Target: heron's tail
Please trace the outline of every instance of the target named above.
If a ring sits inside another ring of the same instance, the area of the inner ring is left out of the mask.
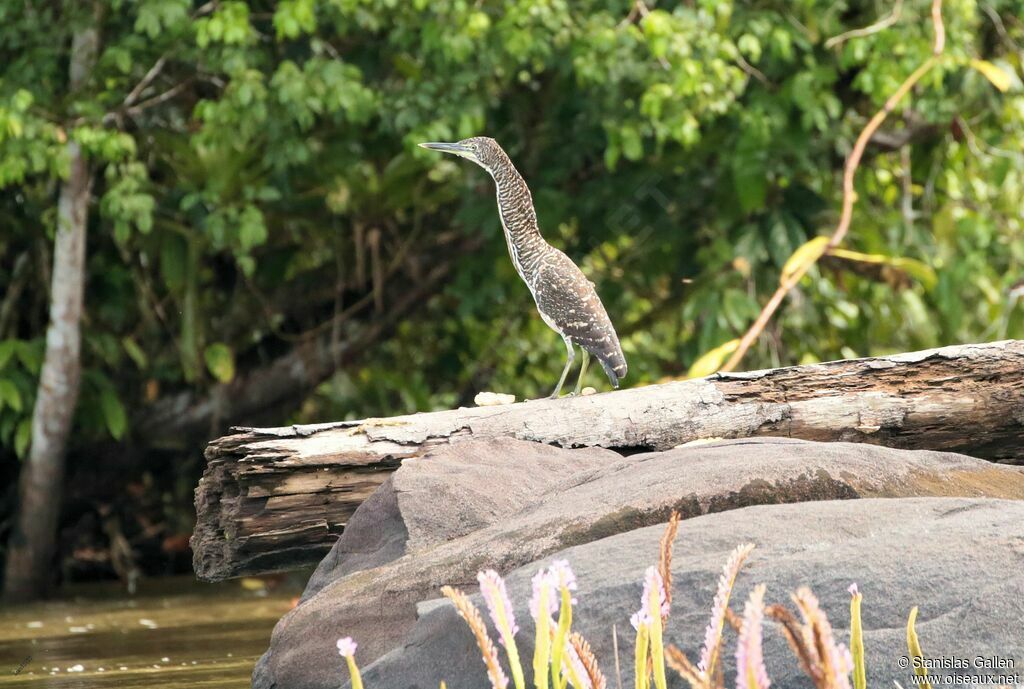
[[[620,379],[626,376],[628,369],[625,358],[620,348],[617,345],[614,350],[603,352],[591,352],[599,361],[614,388],[618,388]]]

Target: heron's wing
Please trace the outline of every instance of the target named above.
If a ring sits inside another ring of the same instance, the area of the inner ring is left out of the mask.
[[[593,285],[576,265],[562,251],[552,250],[539,267],[533,289],[538,308],[547,323],[562,335],[570,338],[600,360],[606,369],[614,372],[614,377],[625,377],[627,367],[614,327]]]

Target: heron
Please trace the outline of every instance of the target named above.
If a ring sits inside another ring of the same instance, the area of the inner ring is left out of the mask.
[[[543,321],[563,339],[567,352],[566,362],[551,398],[558,398],[575,358],[574,344],[582,350],[582,363],[573,395],[579,395],[591,354],[599,361],[614,388],[618,388],[620,379],[627,374],[627,365],[616,331],[596,291],[595,286],[565,253],[549,244],[541,235],[531,194],[525,181],[501,146],[491,137],[473,137],[454,143],[438,142],[420,143],[421,147],[454,155],[470,160],[486,170],[495,181],[498,211],[511,260],[518,274],[528,287]]]

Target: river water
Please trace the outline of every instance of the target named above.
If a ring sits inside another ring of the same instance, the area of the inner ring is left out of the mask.
[[[272,581],[251,579],[215,584],[200,584],[188,576],[141,582],[138,593],[130,598],[118,584],[83,586],[64,593],[62,599],[38,604],[0,607],[0,689],[52,687],[66,689],[197,687],[208,689],[248,688],[254,662],[266,649],[274,624],[292,605],[301,588],[301,576]],[[339,663],[339,679],[344,668]]]

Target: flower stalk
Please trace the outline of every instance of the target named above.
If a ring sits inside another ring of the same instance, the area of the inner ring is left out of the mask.
[[[535,649],[533,661],[534,680],[536,689],[549,689],[548,667],[552,657],[550,603],[553,593],[551,589],[551,580],[547,573],[542,570],[538,572],[533,579],[533,596],[531,600],[531,614],[535,622]]]
[[[736,653],[737,676],[736,689],[768,689],[770,684],[763,658],[763,640],[764,596],[767,589],[763,583],[754,588],[746,604],[739,634]]]
[[[496,648],[491,640],[479,611],[464,593],[449,586],[441,588],[441,593],[451,600],[459,614],[468,625],[473,633],[476,640],[488,673],[489,678],[493,689],[507,689],[508,679],[500,665]]]
[[[347,664],[350,674],[352,689],[363,689],[363,684],[360,672],[354,657],[357,647],[356,642],[350,637],[345,637],[337,640],[337,647],[340,655],[346,659]]]
[[[856,582],[850,586],[849,591],[851,595],[850,610],[851,621],[850,644],[853,663],[853,673],[854,689],[866,689],[866,666],[861,617],[861,609],[862,595],[859,591]]]
[[[660,574],[652,568],[651,573],[656,581],[649,589],[647,600],[650,635],[650,656],[653,669],[654,682],[656,689],[667,689],[667,683],[665,671],[664,645],[663,638],[663,617],[668,618],[668,604],[664,602],[666,597]]]
[[[698,670],[706,685],[710,686],[711,681],[715,674],[721,643],[723,628],[731,594],[740,569],[747,557],[754,548],[754,544],[745,544],[737,547],[731,554],[722,571],[717,590],[713,603],[712,616],[705,632],[705,639],[698,665]]]
[[[490,616],[499,634],[499,643],[504,646],[508,660],[513,682],[515,689],[525,689],[525,682],[523,670],[517,646],[514,638],[518,630],[512,605],[507,593],[505,582],[495,570],[486,570],[478,574],[481,594],[486,602]]]

